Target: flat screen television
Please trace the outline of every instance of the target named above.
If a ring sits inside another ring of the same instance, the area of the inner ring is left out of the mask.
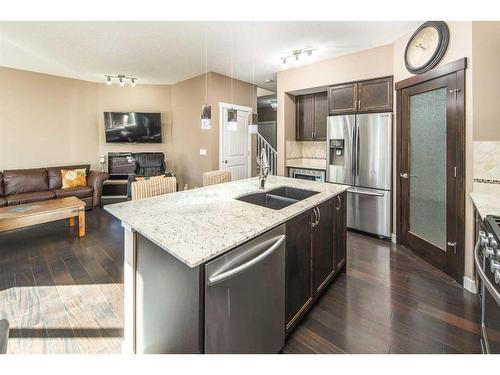
[[[104,112],[105,134],[107,143],[162,143],[161,128],[161,113],[126,112]]]

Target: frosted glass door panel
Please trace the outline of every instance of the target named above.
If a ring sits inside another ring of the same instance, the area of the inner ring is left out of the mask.
[[[409,214],[410,232],[446,251],[446,212],[447,162],[446,151],[447,107],[446,103],[447,93],[446,87],[435,90],[411,96],[409,105],[410,111],[410,130],[409,134],[410,160],[410,170],[409,185],[410,189],[409,208]]]

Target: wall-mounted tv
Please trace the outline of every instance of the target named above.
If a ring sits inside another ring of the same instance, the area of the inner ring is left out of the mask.
[[[162,143],[161,130],[161,113],[126,112],[104,112],[105,134],[107,143]]]

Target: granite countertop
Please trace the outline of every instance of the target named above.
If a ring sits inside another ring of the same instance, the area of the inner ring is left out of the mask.
[[[266,190],[282,186],[287,186],[309,190],[318,191],[318,194],[279,210],[270,209],[236,200],[239,196],[260,191],[258,177],[236,181],[139,200],[107,205],[105,209],[124,223],[190,267],[195,267],[255,237],[324,201],[347,190],[348,186],[274,176],[269,176],[266,183]]]
[[[470,195],[471,198],[483,221],[487,215],[500,215],[500,184],[494,184],[474,183],[474,191]]]
[[[288,167],[308,169],[326,170],[327,164],[326,159],[304,158],[298,158],[294,159],[287,159],[286,162],[286,166]]]

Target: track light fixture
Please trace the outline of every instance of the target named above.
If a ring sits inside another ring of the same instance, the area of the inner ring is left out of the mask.
[[[282,66],[283,70],[287,67],[287,63],[293,58],[298,62],[303,55],[304,57],[304,55],[308,58],[310,58],[315,50],[317,49],[313,48],[302,48],[304,49],[299,49],[293,50],[291,54],[281,58]]]
[[[113,81],[119,80],[118,81],[118,82],[121,87],[125,86],[128,80],[131,87],[135,87],[136,85],[137,78],[135,77],[128,76],[121,74],[117,74],[119,75],[105,75],[107,85],[112,85]]]

